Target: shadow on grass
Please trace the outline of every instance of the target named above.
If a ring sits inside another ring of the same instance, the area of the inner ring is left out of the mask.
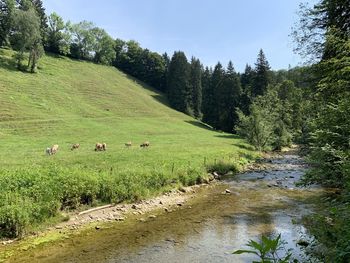
[[[152,95],[152,96],[155,100],[168,107],[170,107],[169,103],[166,97],[165,96],[165,95],[158,94],[156,95]]]
[[[61,58],[62,59],[66,57],[61,56],[61,55],[49,52],[46,52],[45,55],[46,56],[54,58]],[[72,57],[71,59],[73,59]]]
[[[155,100],[168,107],[170,107],[169,102],[165,94],[161,91],[157,89],[152,87],[146,83],[132,76],[118,68],[115,69],[117,69],[125,74],[125,77],[131,81],[136,83],[146,89],[157,94],[153,95],[150,96],[155,99]]]
[[[219,135],[215,135],[215,137],[217,137],[227,139],[239,139],[240,137],[238,135],[234,134],[221,134]]]
[[[1,54],[0,61],[0,67],[10,71],[20,71],[17,68],[17,66],[15,60],[12,58],[6,57],[2,55],[4,55],[4,51],[0,50],[0,56]]]
[[[246,144],[235,144],[233,145],[241,149],[252,151],[256,150],[255,149],[253,146]]]
[[[206,124],[199,121],[190,120],[186,120],[185,122],[200,128],[212,131],[215,131],[212,127]],[[215,136],[217,136],[216,134]]]

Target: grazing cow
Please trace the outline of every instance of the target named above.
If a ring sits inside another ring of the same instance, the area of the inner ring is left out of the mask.
[[[106,151],[106,143],[96,143],[95,147],[95,151]]]
[[[142,148],[146,148],[150,146],[150,143],[147,141],[143,142],[140,146]]]
[[[78,143],[74,144],[73,144],[71,148],[72,151],[79,148],[80,146],[80,144]]]
[[[52,146],[50,150],[51,150],[51,154],[50,155],[56,154],[58,150],[59,147],[60,146],[56,144]]]
[[[132,146],[132,142],[130,141],[126,143],[125,142],[125,146],[128,148],[130,148]]]

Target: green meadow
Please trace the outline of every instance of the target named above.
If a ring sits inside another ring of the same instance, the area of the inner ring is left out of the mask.
[[[60,218],[60,211],[113,202],[133,201],[149,197],[179,186],[200,183],[206,180],[208,171],[217,170],[223,172],[240,170],[247,162],[257,157],[257,153],[242,140],[234,135],[218,132],[190,117],[170,108],[164,95],[112,67],[47,55],[40,60],[38,73],[34,74],[16,71],[12,58],[13,52],[0,48],[0,237],[22,236],[35,226],[45,223],[50,218]],[[45,155],[45,149],[54,144],[60,145],[57,154],[51,156]],[[106,142],[108,151],[95,153],[94,148],[96,142]],[[150,141],[150,147],[143,149],[138,146],[145,141]],[[72,151],[70,146],[75,143],[80,143],[80,149]],[[132,141],[132,147],[128,148],[123,144]]]

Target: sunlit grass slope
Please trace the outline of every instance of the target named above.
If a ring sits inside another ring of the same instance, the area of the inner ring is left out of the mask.
[[[229,135],[209,130],[193,119],[168,107],[164,96],[131,78],[112,67],[102,66],[91,63],[71,60],[67,58],[46,56],[40,62],[39,74],[25,73],[15,70],[11,62],[12,51],[0,50],[0,167],[39,164],[53,162],[67,166],[78,164],[94,167],[114,166],[123,169],[147,168],[175,163],[175,170],[178,165],[198,164],[204,162],[204,157],[208,162],[223,157],[237,157],[241,154],[249,154],[250,152],[242,148],[242,141]],[[58,154],[51,157],[45,156],[44,149],[54,143],[60,146]],[[93,152],[95,142],[107,142],[108,151],[104,153]],[[144,141],[150,141],[151,147],[145,151],[137,146]],[[70,152],[71,143],[80,143],[82,147],[78,151]],[[124,143],[128,141],[133,141],[132,149],[126,149]]]

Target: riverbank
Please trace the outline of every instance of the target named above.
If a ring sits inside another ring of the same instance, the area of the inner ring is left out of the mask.
[[[7,258],[8,262],[26,262],[33,259],[37,262],[144,262],[180,262],[206,261],[213,262],[247,262],[247,258],[233,256],[230,252],[243,247],[250,238],[254,239],[263,233],[282,233],[282,239],[288,242],[287,248],[293,248],[297,255],[302,254],[301,248],[297,246],[297,241],[307,236],[307,232],[301,223],[303,215],[312,213],[315,201],[324,191],[319,188],[296,188],[294,184],[307,168],[306,164],[297,156],[285,152],[280,155],[275,155],[253,166],[257,169],[234,176],[227,176],[221,182],[199,187],[195,186],[171,193],[163,199],[154,199],[133,204],[123,205],[114,208],[110,207],[97,211],[91,211],[104,218],[95,217],[95,222],[76,227],[74,223],[79,222],[89,214],[83,214],[60,228],[50,230],[49,234],[27,239],[0,249]],[[111,211],[117,213],[111,218],[102,219],[112,216],[105,211]],[[258,167],[264,167],[263,171]]]
[[[0,262],[5,262],[10,259],[19,252],[27,251],[42,246],[46,246],[51,243],[60,242],[69,238],[80,235],[88,231],[95,230],[108,229],[113,224],[124,223],[130,221],[144,222],[156,218],[158,215],[171,213],[185,206],[189,200],[194,199],[197,193],[201,192],[205,189],[216,187],[220,184],[213,176],[205,184],[195,185],[172,190],[162,195],[152,198],[132,203],[114,204],[101,206],[82,211],[74,211],[63,214],[68,220],[29,235],[21,239],[3,239],[0,243]]]
[[[259,213],[268,213],[276,209],[287,209],[290,215],[305,214],[309,208],[298,208],[300,203],[319,194],[318,190],[296,189],[291,183],[298,180],[306,168],[300,158],[296,157],[290,153],[265,155],[265,159],[248,167],[249,170],[234,177],[226,176],[223,181],[199,186],[186,187],[175,190],[155,198],[131,204],[121,204],[102,208],[102,209],[71,213],[69,220],[38,234],[10,244],[0,247],[0,259],[6,259],[10,262],[25,262],[20,255],[25,252],[35,257],[44,253],[47,257],[50,253],[60,253],[60,246],[65,247],[72,242],[76,245],[76,241],[84,247],[89,244],[96,244],[89,251],[97,250],[101,253],[99,241],[111,239],[116,240],[122,239],[131,246],[125,238],[135,240],[135,229],[143,229],[146,225],[150,232],[149,225],[157,229],[164,228],[164,231],[180,231],[173,228],[172,224],[179,224],[191,234],[192,230],[179,217],[189,217],[191,222],[198,222],[191,226],[197,228],[207,216],[216,217],[224,212],[240,213],[245,215],[252,213],[258,207],[263,208]],[[266,215],[252,219],[265,222]],[[140,235],[149,236],[149,232]],[[287,220],[283,214],[283,221]],[[259,229],[264,229],[263,224]],[[270,203],[267,207],[265,202]],[[293,211],[297,208],[299,212]],[[55,247],[55,252],[51,251]]]

